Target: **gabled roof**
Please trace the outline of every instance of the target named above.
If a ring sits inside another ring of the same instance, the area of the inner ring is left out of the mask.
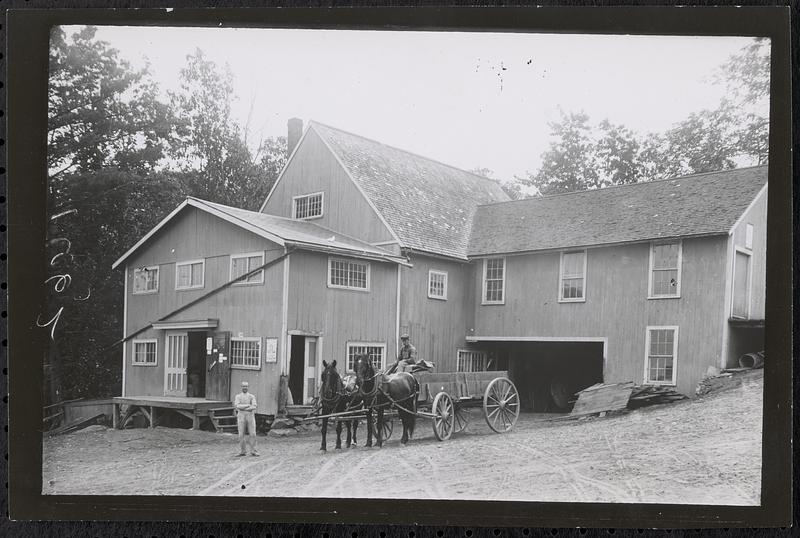
[[[469,246],[469,256],[568,248],[682,237],[727,234],[767,183],[767,166],[759,166],[593,190],[480,206],[475,216]]]
[[[451,166],[350,133],[311,121],[308,127],[318,133],[368,200],[375,208],[404,247],[419,251],[465,259],[472,220],[478,204],[505,201],[509,199],[496,182]]]
[[[283,246],[293,246],[309,250],[315,250],[397,263],[406,263],[405,259],[378,247],[309,222],[290,219],[218,204],[192,197],[189,197],[175,209],[115,262],[111,268],[116,268],[143,245],[186,207],[193,207],[211,214],[239,227]]]

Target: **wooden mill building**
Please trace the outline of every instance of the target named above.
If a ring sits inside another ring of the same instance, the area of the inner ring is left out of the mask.
[[[322,359],[335,360],[346,369],[357,352],[368,352],[385,367],[394,362],[400,334],[408,332],[421,357],[436,363],[438,371],[508,369],[530,407],[544,409],[563,402],[565,394],[599,381],[667,385],[689,395],[708,368],[732,365],[743,352],[763,350],[767,167],[748,168],[512,202],[495,181],[313,121],[303,130],[300,120],[289,120],[289,160],[258,213],[188,198],[113,264],[125,271],[125,340],[123,355],[123,399],[145,405],[181,408],[197,422],[205,402],[229,402],[243,380],[249,381],[261,415],[277,415],[283,378],[296,405],[308,403],[316,392]]]

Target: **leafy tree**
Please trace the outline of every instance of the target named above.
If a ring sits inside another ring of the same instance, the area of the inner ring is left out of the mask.
[[[198,49],[187,57],[187,65],[180,71],[181,81],[180,91],[171,94],[174,109],[187,128],[181,139],[177,155],[187,190],[200,198],[248,209],[257,209],[271,188],[285,162],[286,142],[284,138],[261,140],[254,153],[248,147],[247,132],[234,121],[231,115],[231,104],[234,100],[233,77],[227,66],[223,71],[213,62],[207,59],[202,50]]]
[[[80,173],[112,166],[119,169],[142,172],[154,169],[157,163],[164,158],[177,124],[168,106],[157,99],[157,86],[149,77],[147,70],[134,71],[108,43],[95,39],[96,27],[86,27],[68,37],[62,29],[57,27],[52,31],[49,59],[50,75],[48,93],[48,155],[47,160],[51,182],[55,182],[66,173]]]
[[[605,120],[594,126],[585,112],[562,114],[561,120],[550,124],[553,141],[542,156],[542,164],[538,171],[518,181],[523,184],[537,188],[541,194],[552,194],[733,168],[744,165],[765,164],[768,160],[769,40],[756,39],[738,53],[733,55],[721,66],[715,78],[715,83],[725,85],[727,96],[716,108],[703,110],[693,113],[664,132],[640,136],[623,126],[612,124]]]
[[[513,200],[524,198],[524,194],[522,191],[522,185],[518,182],[511,182],[503,181],[494,177],[494,171],[484,167],[477,167],[468,171],[474,174],[481,176],[496,182],[507,195]]]
[[[566,114],[562,112],[561,121],[549,123],[554,140],[542,156],[542,165],[536,174],[530,174],[523,182],[537,189],[542,194],[555,194],[580,190],[599,188],[615,184],[635,182],[638,174],[638,166],[637,159],[640,145],[635,136],[630,130],[620,125],[614,125],[606,120],[596,125],[591,125],[589,116],[584,112]]]

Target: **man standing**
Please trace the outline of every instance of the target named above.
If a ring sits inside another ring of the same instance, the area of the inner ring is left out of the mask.
[[[412,371],[413,365],[417,363],[417,352],[415,347],[410,343],[408,334],[402,334],[400,338],[401,338],[402,345],[398,353],[396,372]]]
[[[255,411],[257,407],[256,399],[254,395],[248,392],[249,388],[249,382],[243,381],[241,385],[241,392],[235,396],[234,405],[237,411],[237,419],[238,433],[240,445],[240,452],[238,456],[246,456],[245,436],[246,430],[249,435],[247,441],[250,447],[250,452],[252,456],[258,456],[255,446],[256,442],[256,434]]]

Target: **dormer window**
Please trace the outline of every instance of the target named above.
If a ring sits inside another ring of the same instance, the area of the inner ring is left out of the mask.
[[[293,218],[301,220],[323,217],[323,192],[310,194],[293,197]]]

